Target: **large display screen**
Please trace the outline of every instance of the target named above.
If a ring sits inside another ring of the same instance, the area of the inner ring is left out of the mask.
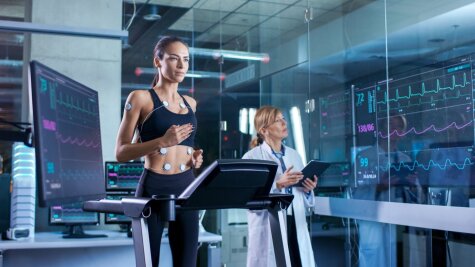
[[[366,87],[353,89],[354,122],[353,129],[355,136],[354,152],[355,186],[384,183],[384,177],[397,175],[399,182],[414,173],[418,184],[430,186],[446,186],[467,187],[472,183],[474,159],[473,155],[474,135],[474,77],[475,58],[472,54],[434,67],[429,66],[410,73],[394,75],[387,81],[377,82]]]
[[[37,170],[39,186],[39,200],[41,207],[59,203],[63,204],[105,197],[104,176],[99,111],[99,101],[97,92],[38,62],[32,61],[30,65],[32,102],[33,106],[34,130],[34,137],[37,161]]]

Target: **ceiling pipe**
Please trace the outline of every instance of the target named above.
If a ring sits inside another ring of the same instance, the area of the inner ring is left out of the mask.
[[[269,54],[265,53],[260,53],[241,51],[227,50],[213,49],[201,48],[189,47],[189,51],[191,55],[200,56],[209,56],[215,59],[225,58],[223,59],[245,60],[260,61],[267,64],[270,60]]]

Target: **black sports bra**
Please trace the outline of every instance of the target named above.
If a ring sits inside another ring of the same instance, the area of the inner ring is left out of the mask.
[[[142,124],[138,125],[139,132],[141,141],[144,142],[157,138],[162,137],[172,125],[181,125],[189,123],[193,124],[193,130],[190,136],[179,144],[191,147],[194,147],[194,140],[197,127],[197,122],[195,114],[190,106],[183,96],[181,96],[189,112],[185,114],[179,114],[172,112],[166,108],[153,89],[149,89],[153,102],[153,110],[147,116]]]

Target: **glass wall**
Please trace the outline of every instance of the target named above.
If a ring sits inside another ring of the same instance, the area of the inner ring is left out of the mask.
[[[76,66],[94,60],[99,61],[110,75],[121,70],[121,81],[113,80],[121,90],[121,106],[132,89],[148,89],[155,73],[152,51],[157,40],[164,35],[178,35],[189,44],[191,59],[190,71],[179,89],[179,93],[193,96],[198,102],[197,115],[199,123],[195,145],[204,150],[204,167],[217,159],[240,158],[250,149],[249,143],[257,135],[253,123],[256,110],[263,105],[279,106],[287,120],[289,135],[284,144],[297,150],[304,164],[313,159],[330,162],[330,168],[318,178],[315,207],[307,219],[317,266],[472,266],[475,259],[474,194],[474,86],[475,25],[472,15],[475,10],[475,1],[463,0],[350,0],[245,0],[129,1],[122,2],[122,29],[129,33],[122,41],[122,49],[111,49],[111,43],[97,45],[104,53],[89,53],[97,48],[81,49],[73,44],[66,49],[72,54],[80,54],[82,58],[75,62]],[[23,33],[0,32],[0,42],[5,47],[0,53],[0,120],[21,121],[21,109],[27,105],[21,98],[23,47]],[[245,266],[248,244],[247,211],[242,210],[207,211],[203,222],[205,230],[222,235],[221,262],[227,266]],[[98,82],[97,87],[110,88],[105,72],[82,66],[82,76]],[[11,18],[7,14],[19,14],[14,1],[0,1],[15,12],[0,10],[3,20],[24,20],[25,4],[19,5],[22,15]],[[33,51],[47,60],[64,53],[41,46]],[[118,126],[120,112],[109,103],[104,109],[111,113],[112,129]],[[11,144],[0,141],[0,154],[7,158]],[[64,70],[75,76],[78,72],[68,68],[72,59],[62,58]],[[63,36],[53,38],[39,34],[35,37],[63,41]],[[107,153],[113,154],[112,142]],[[116,15],[110,21],[116,25]],[[107,50],[113,51],[109,59]]]
[[[192,95],[198,102],[198,120],[197,145],[204,149],[205,165],[219,158],[241,158],[249,149],[249,143],[256,134],[253,123],[255,112],[262,105],[278,106],[287,120],[288,134],[285,144],[296,149],[304,162],[315,159],[332,163],[330,168],[320,177],[314,214],[308,219],[315,259],[319,266],[431,266],[438,262],[463,264],[474,259],[465,252],[471,249],[474,230],[468,223],[475,213],[469,208],[473,193],[473,127],[472,63],[474,23],[469,19],[474,1],[403,1],[381,0],[327,1],[321,0],[218,1],[202,0],[157,5],[163,21],[150,24],[132,24],[128,42],[133,47],[123,49],[123,96],[130,92],[124,85],[137,83],[148,87],[151,76],[137,75],[136,66],[127,62],[140,55],[142,66],[152,66],[150,57],[142,52],[152,50],[151,44],[146,49],[139,33],[133,33],[134,27],[146,27],[149,45],[163,35],[177,35],[189,42],[192,59],[191,74],[182,85],[180,93]],[[247,214],[245,210],[207,211],[204,221],[205,229],[222,235],[221,262],[227,266],[245,266],[248,245]],[[123,13],[132,15],[133,5],[126,0]]]
[[[237,158],[243,155],[254,130],[248,123],[254,108],[270,104],[281,108],[288,122],[289,134],[285,144],[298,150],[304,161],[315,159],[331,162],[331,168],[321,176],[315,193],[318,197],[316,213],[309,220],[316,261],[321,266],[432,266],[437,260],[449,264],[469,262],[474,258],[461,252],[473,238],[468,225],[457,225],[474,214],[470,209],[446,222],[434,223],[438,218],[423,207],[429,205],[441,205],[437,213],[449,215],[458,210],[452,207],[470,207],[470,200],[473,196],[473,128],[472,71],[471,55],[475,49],[470,33],[474,29],[469,16],[473,1],[437,2],[389,1],[273,1],[273,5],[291,5],[266,20],[269,10],[254,9],[264,22],[240,36],[247,36],[248,51],[269,54],[269,63],[244,63],[236,69],[257,65],[258,81],[248,80],[231,87],[226,86],[228,75],[222,87],[221,112],[221,158]],[[236,255],[237,247],[223,246],[223,255]],[[271,20],[276,35],[270,42],[263,38],[273,34],[265,25]],[[221,227],[228,223],[245,224],[242,216],[235,222],[221,218]],[[427,215],[422,219],[409,216],[404,210]],[[400,210],[391,204],[405,203]],[[360,214],[353,212],[355,206],[361,207]],[[328,253],[341,256],[328,258]],[[226,17],[219,25],[225,26]],[[234,211],[221,212],[230,214]]]

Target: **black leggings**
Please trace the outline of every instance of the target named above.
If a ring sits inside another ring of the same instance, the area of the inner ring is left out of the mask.
[[[196,267],[198,244],[198,211],[181,211],[176,213],[176,220],[169,223],[168,230],[169,239],[173,262],[174,267]],[[154,195],[174,194],[177,198],[183,191],[194,179],[194,175],[191,169],[182,173],[171,175],[164,175],[145,169],[140,180],[136,193],[136,197],[150,197]],[[159,261],[161,238],[165,225],[160,219],[158,215],[154,214],[147,219],[149,233],[152,261],[153,266],[158,266]]]

